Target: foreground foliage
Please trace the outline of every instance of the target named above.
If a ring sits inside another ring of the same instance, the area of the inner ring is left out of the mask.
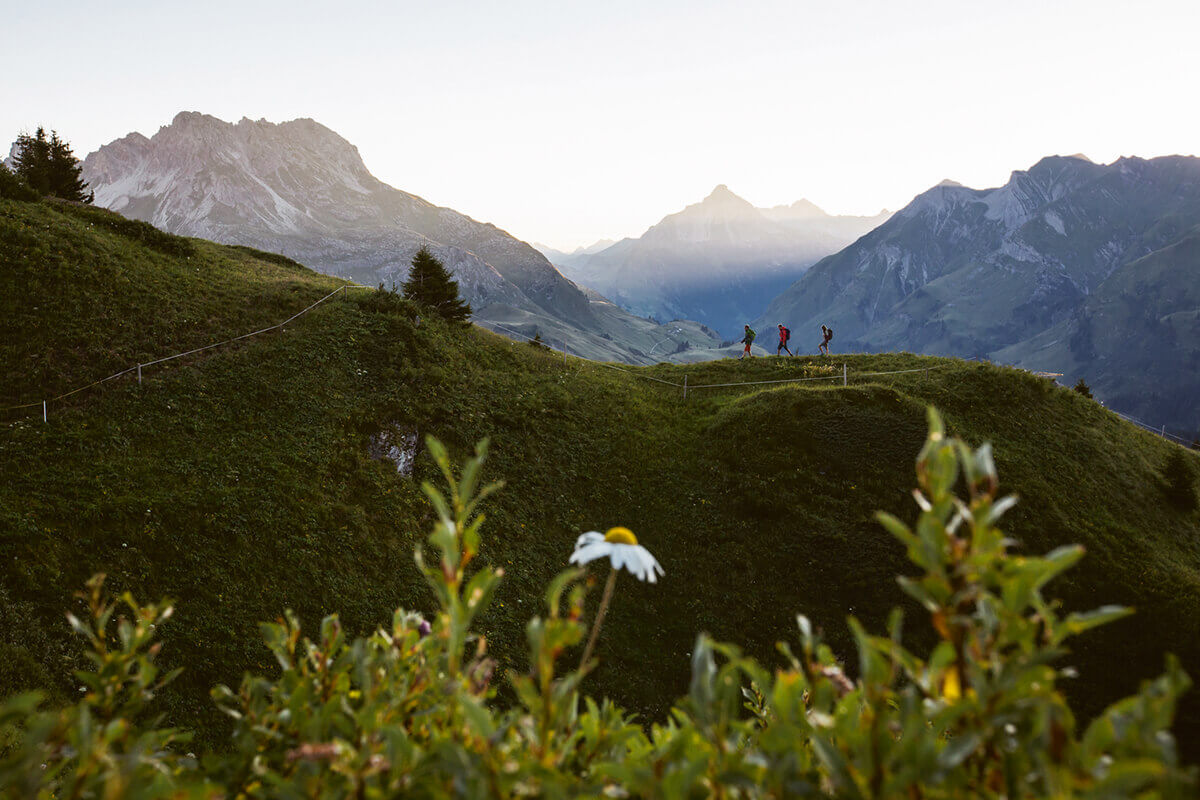
[[[516,701],[501,705],[485,638],[472,629],[493,598],[504,571],[486,566],[474,570],[483,520],[477,505],[498,486],[479,487],[485,445],[457,476],[436,439],[427,443],[450,488],[447,494],[425,485],[438,517],[429,540],[437,556],[415,555],[440,609],[431,621],[404,609],[371,637],[349,640],[335,615],[325,618],[315,639],[304,638],[294,615],[261,628],[279,666],[277,678],[247,674],[237,690],[217,686],[213,700],[236,722],[232,748],[197,759],[186,751],[188,735],[165,727],[150,712],[155,694],[175,676],[158,674],[155,632],[172,615],[171,605],[141,606],[124,594],[124,616],[102,595],[100,578],[89,583],[90,620],[67,619],[89,643],[92,670],[79,673],[81,699],[60,711],[37,711],[37,693],[11,698],[0,710],[10,743],[0,767],[0,787],[11,796],[158,797],[622,796],[671,797],[1187,797],[1195,788],[1195,772],[1180,767],[1170,729],[1177,699],[1190,683],[1172,658],[1164,674],[1081,729],[1057,685],[1073,671],[1060,666],[1068,639],[1129,612],[1119,606],[1063,615],[1041,590],[1084,555],[1079,547],[1062,547],[1043,557],[1015,556],[997,523],[1015,499],[999,496],[990,447],[974,450],[945,435],[939,417],[931,412],[929,438],[917,461],[919,518],[913,528],[885,513],[878,520],[904,545],[917,573],[898,582],[928,612],[938,643],[922,656],[904,646],[902,613],[893,611],[885,636],[872,635],[850,617],[857,654],[853,669],[842,663],[807,618],[800,615],[795,645],[780,644],[783,663],[774,672],[703,634],[695,639],[690,689],[664,722],[645,729],[615,705],[582,695],[580,687],[596,662],[572,670],[570,654],[584,637],[584,571],[562,571],[545,592],[545,612],[528,622],[529,670],[505,675]]]

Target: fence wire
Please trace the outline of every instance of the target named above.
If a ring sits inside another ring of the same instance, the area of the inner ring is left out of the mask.
[[[49,403],[56,402],[93,387],[134,372],[138,372],[141,368],[155,365],[215,348],[281,328],[346,289],[353,288],[369,288],[359,284],[349,283],[336,289],[280,323],[198,348],[137,364],[121,371],[58,395],[30,403],[1,408],[0,412],[5,412],[41,406],[44,410]]]
[[[0,408],[0,413],[40,407],[45,411],[49,403],[56,402],[88,389],[134,372],[140,372],[141,368],[196,354],[282,328],[346,289],[373,289],[365,285],[351,282],[341,286],[279,323],[225,340],[139,364],[50,398],[29,403]],[[770,380],[701,384],[678,383],[631,370],[611,363],[578,357],[581,360],[639,378],[684,390],[685,399],[687,392],[702,389],[731,388],[744,386],[771,385],[842,379],[845,384],[850,377],[858,378],[917,373],[926,373],[948,366],[943,364],[912,369],[863,373],[848,373],[844,366],[842,374]],[[1156,427],[1114,409],[1107,409],[1119,417],[1150,432],[1189,448],[1192,443],[1165,430],[1165,426]],[[535,341],[531,337],[503,323],[492,321],[480,321],[479,325],[497,327],[528,341]],[[561,351],[565,359],[567,352]]]

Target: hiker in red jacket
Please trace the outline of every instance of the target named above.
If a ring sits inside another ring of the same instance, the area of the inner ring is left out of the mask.
[[[777,348],[777,356],[780,354],[780,350],[787,351],[790,357],[794,355],[788,346],[788,343],[790,339],[791,331],[782,324],[778,324],[779,334],[779,342]]]

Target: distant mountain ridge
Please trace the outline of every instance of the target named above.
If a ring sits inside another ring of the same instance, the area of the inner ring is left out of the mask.
[[[720,184],[703,200],[664,218],[638,238],[627,238],[592,254],[572,254],[555,261],[569,277],[598,291],[638,315],[660,319],[683,318],[698,320],[730,336],[818,259],[846,245],[888,218],[886,211],[874,217],[832,217],[807,200],[768,209],[759,209]]]
[[[279,123],[244,118],[235,124],[196,112],[182,112],[150,138],[135,132],[98,149],[84,160],[83,173],[96,192],[97,204],[172,232],[281,253],[322,272],[355,279],[369,285],[402,283],[415,250],[426,245],[450,268],[481,324],[518,325],[521,332],[535,330],[560,347],[593,358],[640,362],[638,346],[655,340],[653,327],[611,306],[598,306],[535,249],[495,227],[382,183],[369,172],[355,147],[332,130],[308,118]]]
[[[1200,379],[1195,378],[1200,362],[1200,261],[1196,257],[1200,223],[1200,159],[1193,157],[1123,158],[1104,166],[1077,156],[1053,156],[1014,174],[1004,186],[979,191],[946,181],[921,194],[882,225],[842,251],[823,259],[772,302],[758,324],[782,322],[815,342],[822,322],[834,327],[836,348],[866,351],[898,350],[993,359],[1085,379],[1117,408],[1195,430],[1200,428]]]
[[[569,264],[578,259],[594,254],[614,244],[616,240],[608,239],[601,239],[590,245],[580,246],[569,252],[560,250],[541,243],[533,242],[532,245],[556,265]]]

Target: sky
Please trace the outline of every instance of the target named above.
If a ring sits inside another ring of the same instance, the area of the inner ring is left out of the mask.
[[[723,184],[760,207],[809,199],[831,213],[870,214],[903,206],[915,195],[946,178],[980,189],[1001,184],[1045,155],[1083,153],[1096,161],[1200,152],[1200,45],[1200,4],[1197,0],[941,2],[855,0],[520,2],[302,2],[60,2],[43,4],[0,0],[0,139],[41,125],[59,130],[81,156],[134,130],[151,135],[182,110],[201,111],[226,120],[315,118],[356,145],[372,173],[387,183],[534,241],[569,250],[602,238],[633,236]],[[46,54],[46,36],[76,38]]]

